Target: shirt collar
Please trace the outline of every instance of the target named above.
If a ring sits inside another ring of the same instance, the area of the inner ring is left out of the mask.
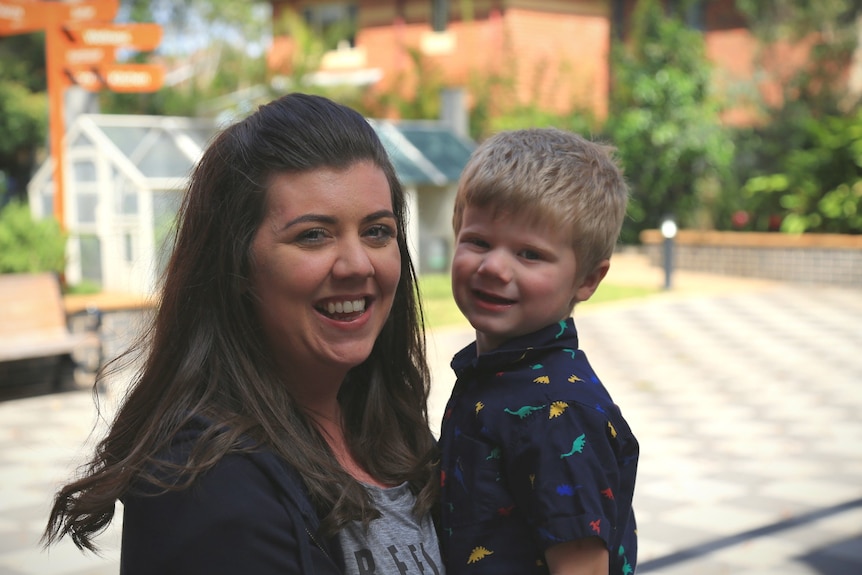
[[[504,367],[512,368],[515,363],[527,362],[536,355],[543,354],[549,350],[566,348],[578,350],[578,337],[573,318],[567,319],[540,329],[532,333],[512,338],[494,350],[478,355],[475,341],[458,352],[453,358],[450,364],[457,377],[461,377],[463,372],[470,367],[483,371],[492,370],[497,371]]]

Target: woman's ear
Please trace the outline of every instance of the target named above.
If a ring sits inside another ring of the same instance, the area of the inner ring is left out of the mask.
[[[575,291],[575,303],[588,300],[593,294],[610,269],[610,263],[609,259],[602,259],[595,267],[595,268],[580,280],[580,284]]]

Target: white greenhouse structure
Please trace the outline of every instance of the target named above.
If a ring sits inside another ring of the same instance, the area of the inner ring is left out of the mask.
[[[83,114],[75,119],[66,134],[66,182],[64,196],[64,227],[68,231],[66,281],[73,285],[87,281],[98,285],[103,291],[151,296],[158,287],[159,278],[170,254],[167,242],[190,172],[219,126],[213,120],[162,116]],[[408,240],[420,272],[446,271],[452,246],[451,216],[456,182],[474,146],[442,122],[400,122],[370,120],[387,148],[409,198]],[[28,186],[29,202],[34,218],[53,217],[53,162],[42,163]]]

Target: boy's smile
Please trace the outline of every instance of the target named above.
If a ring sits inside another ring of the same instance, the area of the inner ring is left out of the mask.
[[[452,284],[455,301],[476,331],[478,351],[482,353],[496,348],[509,339],[530,333],[569,317],[575,302],[589,299],[598,283],[591,274],[585,279],[581,279],[569,234],[538,223],[522,215],[493,214],[493,211],[467,205],[464,210],[452,263]]]

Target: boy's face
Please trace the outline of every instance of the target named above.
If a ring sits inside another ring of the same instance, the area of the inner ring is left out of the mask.
[[[487,210],[467,205],[463,213],[461,228],[457,236],[451,271],[453,292],[457,305],[476,330],[479,354],[490,351],[511,338],[531,333],[568,317],[574,304],[590,297],[607,271],[609,265],[606,259],[596,270],[587,273],[578,269],[569,234],[549,226],[534,223],[524,216],[506,214],[494,216]]]

